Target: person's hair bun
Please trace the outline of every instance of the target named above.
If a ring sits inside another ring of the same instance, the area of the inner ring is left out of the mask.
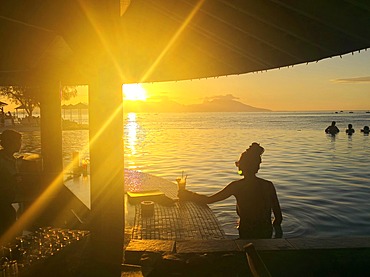
[[[255,156],[260,156],[264,153],[264,149],[259,143],[253,142],[246,151],[248,156],[252,156],[257,157]]]

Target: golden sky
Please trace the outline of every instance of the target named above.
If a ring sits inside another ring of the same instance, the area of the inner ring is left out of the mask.
[[[275,111],[318,110],[370,110],[370,51],[364,51],[360,53],[348,54],[343,56],[322,60],[316,63],[302,64],[287,68],[283,68],[260,73],[251,73],[240,75],[188,81],[170,82],[144,84],[143,87],[147,90],[148,100],[155,100],[161,97],[166,97],[183,104],[201,103],[205,97],[230,94],[238,98],[240,102],[256,107],[270,109]]]
[[[370,50],[323,60],[316,63],[302,64],[287,68],[276,69],[263,72],[187,81],[153,83],[141,85],[146,90],[147,100],[156,102],[165,99],[172,100],[182,104],[193,104],[202,103],[205,98],[230,94],[237,98],[236,100],[251,106],[278,111],[336,110],[370,110]],[[78,88],[78,96],[67,103],[88,102],[87,86]],[[4,109],[8,111],[13,105],[9,105]],[[5,102],[11,102],[1,99]]]

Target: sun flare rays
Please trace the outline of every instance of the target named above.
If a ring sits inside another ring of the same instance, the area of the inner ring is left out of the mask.
[[[57,195],[63,184],[64,178],[64,173],[71,170],[77,161],[73,161],[67,165],[63,172],[59,172],[55,178],[51,180],[47,187],[34,202],[22,215],[16,222],[0,239],[0,245],[8,241],[16,234],[22,231],[24,227],[31,223],[34,217],[45,209],[54,195]],[[93,26],[98,37],[106,52],[106,59],[110,60],[111,65],[123,81],[125,77],[117,60],[119,60],[116,55],[118,53],[117,48],[119,47],[111,47],[112,38],[104,33],[105,30],[89,8],[83,1],[78,1],[85,12],[87,17]],[[166,47],[162,51],[142,78],[143,82],[152,73],[163,58],[181,35],[203,4],[206,0],[200,0],[186,19],[174,35]],[[105,122],[90,140],[86,148],[95,144],[98,139],[102,134],[112,123],[118,117],[122,117],[123,111],[123,103],[119,103]],[[147,99],[147,91],[139,84],[134,85],[123,85],[123,91],[125,95],[125,100],[144,101]],[[136,137],[135,129],[133,129],[132,138]],[[116,170],[120,170],[119,166]]]
[[[204,4],[205,0],[200,0],[195,6],[184,22],[182,23],[180,27],[177,31],[173,36],[167,45],[156,59],[143,77],[141,82],[145,82],[146,78],[152,73],[163,58],[165,55],[175,43],[177,40],[179,38],[190,22],[197,13],[202,6]]]
[[[146,91],[141,84],[124,84],[122,88],[123,88],[123,93],[125,97],[124,100],[135,101],[137,100],[141,101],[145,101],[147,98],[147,93]]]

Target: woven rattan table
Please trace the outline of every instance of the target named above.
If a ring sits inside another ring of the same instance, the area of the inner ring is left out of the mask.
[[[211,209],[205,205],[201,205],[191,202],[183,202],[177,201],[171,206],[154,203],[154,213],[150,216],[146,216],[142,214],[141,205],[139,204],[135,206],[135,215],[134,226],[132,232],[132,239],[148,239],[171,240],[212,240],[225,239],[225,235]]]
[[[132,205],[128,204],[134,214],[133,219],[131,239],[155,240],[212,240],[225,239],[225,234],[211,209],[206,205],[201,205],[191,202],[176,201],[177,191],[177,185],[169,181],[159,177],[137,171],[125,170],[125,187],[127,191],[138,191],[159,190],[165,194],[165,197],[171,201],[156,201],[158,197],[151,199],[145,199],[154,201],[154,213],[150,216],[143,216],[140,203]]]

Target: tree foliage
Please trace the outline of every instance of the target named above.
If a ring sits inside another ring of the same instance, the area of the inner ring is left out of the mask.
[[[35,108],[40,106],[40,87],[18,86],[2,86],[0,89],[0,95],[4,96],[11,102],[19,105],[26,111],[27,115],[31,117]],[[76,96],[77,96],[77,88],[74,86],[64,86],[61,90],[61,96],[63,100],[68,100]]]
[[[62,88],[62,92],[61,90],[62,96],[61,94],[62,100],[70,100],[72,98],[77,96],[77,90],[76,86],[65,86],[63,87]]]
[[[0,87],[0,94],[5,97],[11,102],[20,105],[26,112],[28,116],[32,116],[33,111],[35,108],[40,106],[39,95],[38,90],[39,89],[30,87],[22,86],[7,86],[5,87]]]

